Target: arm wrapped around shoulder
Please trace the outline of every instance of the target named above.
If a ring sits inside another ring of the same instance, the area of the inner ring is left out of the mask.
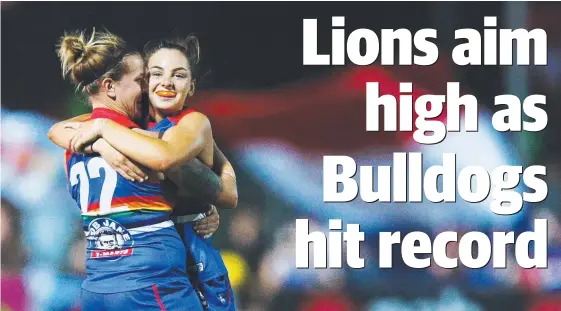
[[[178,196],[176,203],[173,210],[172,216],[179,216],[190,215],[209,212],[211,209],[211,205],[207,202],[198,198],[190,196]]]
[[[215,205],[223,189],[223,185],[219,176],[210,168],[198,159],[193,159],[164,172],[167,177],[177,185],[179,195],[187,197],[195,197],[204,202]]]

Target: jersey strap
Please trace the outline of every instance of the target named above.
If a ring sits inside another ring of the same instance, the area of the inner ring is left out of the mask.
[[[127,116],[116,111],[106,108],[95,108],[92,112],[90,119],[104,118],[113,120],[115,122],[128,128],[138,128],[140,127]]]

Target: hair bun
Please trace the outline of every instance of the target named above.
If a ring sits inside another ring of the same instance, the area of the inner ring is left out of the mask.
[[[122,57],[122,52],[125,50],[126,44],[121,38],[107,31],[97,31],[93,28],[89,41],[83,31],[70,34],[66,34],[60,39],[59,44],[58,54],[61,64],[63,77],[69,76],[74,83],[80,85],[87,85],[105,73],[107,65],[115,62],[119,62]]]
[[[64,37],[61,43],[61,50],[65,52],[62,53],[68,53],[72,54],[77,57],[78,57],[82,56],[85,52],[87,48],[86,42],[85,42],[83,37],[81,36],[67,36],[65,37]]]
[[[66,76],[72,69],[75,65],[79,63],[84,57],[86,53],[88,47],[84,37],[83,33],[76,34],[66,35],[61,39],[60,48],[58,53],[62,63],[63,76]]]

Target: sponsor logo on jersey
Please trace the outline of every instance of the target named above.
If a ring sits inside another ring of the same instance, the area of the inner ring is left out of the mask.
[[[108,218],[99,218],[90,222],[86,236],[88,243],[88,248],[90,251],[90,258],[95,259],[103,258],[118,259],[124,257],[133,255],[133,249],[134,241],[131,235],[124,226],[113,220]]]

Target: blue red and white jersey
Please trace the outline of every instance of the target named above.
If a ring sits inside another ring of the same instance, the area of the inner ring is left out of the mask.
[[[99,154],[77,154],[66,151],[66,169],[70,193],[81,211],[83,226],[88,243],[86,268],[88,275],[83,284],[84,288],[92,292],[109,293],[132,290],[153,285],[156,278],[170,278],[175,275],[181,277],[185,270],[185,249],[170,219],[172,207],[165,197],[159,182],[133,182],[121,177]],[[107,118],[129,128],[139,127],[127,117],[109,109],[94,109],[91,118]]]
[[[164,132],[172,127],[177,125],[182,118],[191,113],[195,112],[195,109],[186,108],[175,114],[169,116],[157,123],[149,122],[148,125],[148,130],[151,131],[160,132]]]

